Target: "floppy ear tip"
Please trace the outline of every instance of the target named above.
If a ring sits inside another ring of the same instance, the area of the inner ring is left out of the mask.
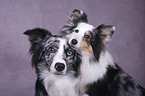
[[[35,29],[30,29],[32,30],[27,30],[22,34],[27,35],[31,35],[35,32],[32,31]]]
[[[116,27],[114,25],[112,28],[114,32],[116,28]]]
[[[116,27],[114,26],[112,26],[112,35],[113,35],[116,29]]]
[[[29,35],[29,33],[30,32],[26,31],[22,34],[27,35]]]

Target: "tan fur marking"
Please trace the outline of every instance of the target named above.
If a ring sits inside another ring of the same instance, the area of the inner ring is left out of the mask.
[[[87,86],[86,85],[83,89],[84,92],[87,92],[88,90]]]
[[[91,38],[91,34],[89,30],[88,32],[87,30],[86,35],[89,35],[90,37],[90,39],[88,39],[89,43]]]
[[[87,31],[86,33],[87,35],[91,35],[90,31]]]
[[[90,55],[90,57],[93,53],[92,48],[90,44],[87,44],[87,42],[83,40],[82,40],[80,44],[81,48],[80,46],[81,51],[83,51],[85,53]]]

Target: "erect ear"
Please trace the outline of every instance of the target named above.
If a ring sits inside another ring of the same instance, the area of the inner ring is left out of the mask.
[[[110,25],[105,25],[103,24],[99,26],[98,25],[97,29],[101,39],[102,39],[104,43],[107,43],[109,41],[113,34],[115,30],[115,27]]]
[[[80,22],[86,22],[87,23],[88,22],[86,13],[85,13],[81,10],[79,10],[75,9],[71,15],[69,19],[69,23],[72,24],[76,24]]]
[[[24,34],[29,36],[29,40],[33,46],[33,44],[38,44],[40,42],[47,36],[50,36],[48,37],[52,36],[51,33],[52,32],[50,32],[45,29],[36,28],[34,29],[28,30],[25,32],[24,33]]]

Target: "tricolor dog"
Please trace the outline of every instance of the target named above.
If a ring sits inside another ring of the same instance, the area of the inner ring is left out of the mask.
[[[90,24],[88,24],[87,15],[82,11],[78,10],[74,10],[69,19],[68,24],[64,25],[63,29],[62,27],[62,32],[68,40],[69,44],[74,47],[78,49],[81,53],[81,59],[82,61],[80,65],[80,79],[79,83],[80,89],[82,92],[86,93],[90,96],[145,96],[145,89],[138,84],[125,72],[116,64],[112,57],[109,53],[105,48],[105,46],[110,39],[113,34],[116,28],[110,25],[101,25],[96,28]]]

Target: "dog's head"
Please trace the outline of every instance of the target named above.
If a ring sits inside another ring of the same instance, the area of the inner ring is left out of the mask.
[[[103,50],[105,45],[109,40],[113,34],[115,29],[116,28],[110,25],[105,25],[103,24],[99,26],[96,28],[93,26],[87,23],[87,16],[83,11],[75,10],[74,10],[70,17],[69,22],[69,23],[62,28],[62,33],[65,34],[68,39],[69,44],[81,50],[81,51],[91,55],[93,54],[97,61],[99,58],[100,52]]]
[[[78,68],[80,63],[79,54],[76,50],[72,48],[67,44],[67,40],[64,38],[57,36],[51,35],[51,33],[44,29],[37,28],[35,29],[29,30],[24,33],[25,34],[29,36],[29,41],[31,42],[31,46],[30,51],[32,54],[32,65],[35,66],[37,74],[38,74],[39,76],[42,71],[46,71],[52,74],[57,75],[66,75],[70,73],[76,76],[78,72]]]

